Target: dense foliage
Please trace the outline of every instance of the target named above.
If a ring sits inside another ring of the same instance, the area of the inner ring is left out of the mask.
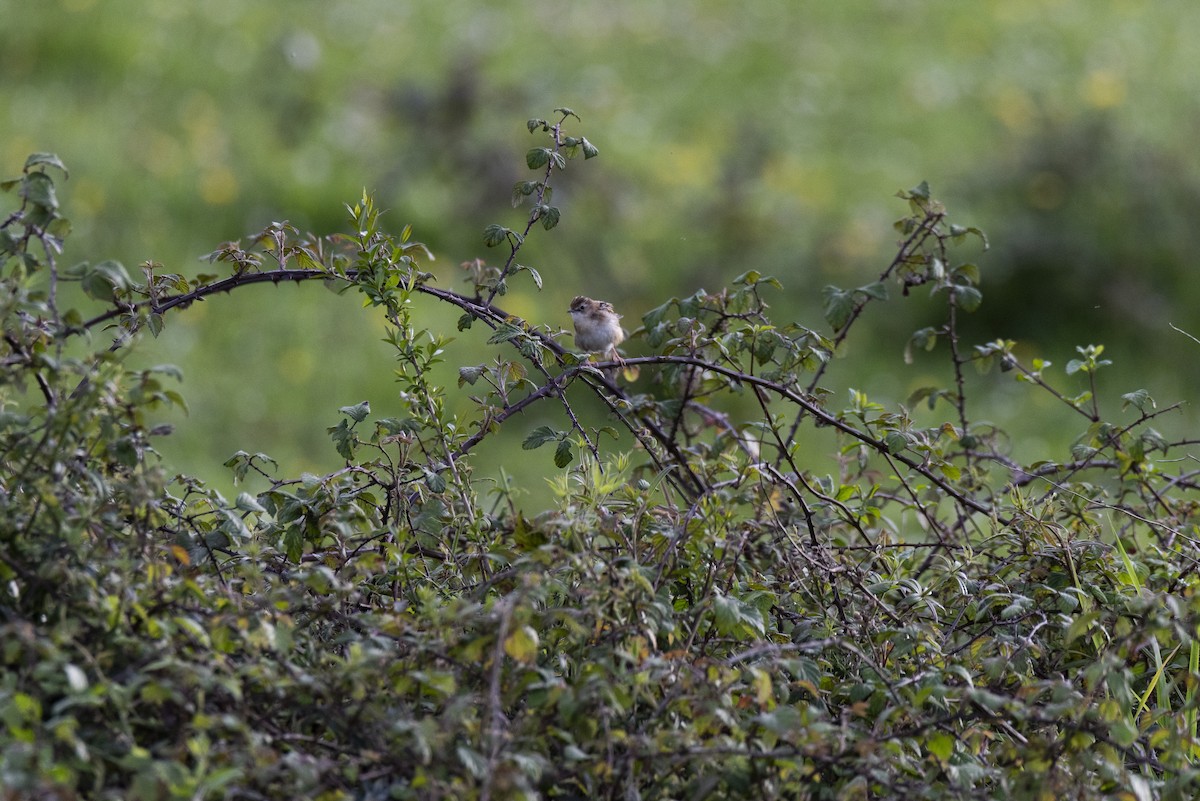
[[[369,195],[349,206],[348,234],[316,238],[275,222],[247,242],[223,244],[209,258],[225,272],[188,279],[147,262],[136,279],[117,262],[59,264],[68,225],[54,193],[66,170],[54,155],[35,154],[7,188],[17,200],[0,227],[4,371],[0,378],[0,782],[6,798],[524,798],[695,799],[1194,798],[1197,712],[1196,473],[1187,440],[1172,441],[1153,427],[1164,413],[1144,389],[1105,402],[1103,347],[1086,345],[1064,369],[1090,386],[1078,395],[1046,361],[1021,362],[1011,341],[966,342],[959,320],[981,304],[980,267],[956,257],[956,246],[983,233],[952,222],[924,183],[904,193],[895,259],[860,287],[825,289],[825,322],[813,327],[769,318],[767,301],[781,283],[751,270],[726,289],[673,298],[643,316],[639,335],[650,355],[627,358],[620,385],[551,329],[504,312],[505,297],[537,290],[544,276],[518,259],[527,238],[558,224],[551,185],[570,157],[598,154],[562,108],[549,120],[531,120],[530,180],[517,183],[512,200],[531,209],[518,227],[490,226],[483,236],[502,256],[463,265],[473,290],[464,294],[439,287],[424,245],[386,232]],[[346,466],[328,475],[275,479],[268,455],[238,452],[227,464],[237,477],[264,475],[270,489],[230,501],[192,477],[172,477],[156,454],[155,409],[182,403],[171,368],[131,370],[123,357],[191,304],[255,283],[315,282],[360,296],[386,322],[398,389],[392,415],[349,404],[327,432]],[[943,382],[915,393],[908,407],[887,408],[859,391],[837,398],[821,388],[833,370],[853,375],[855,359],[837,357],[859,320],[920,292],[941,303],[942,321],[912,333],[907,355],[943,357]],[[973,417],[964,374],[979,367],[1077,413],[1081,431],[1071,452],[1054,461],[1017,464],[1002,431]],[[473,480],[472,450],[534,406],[556,407],[564,427],[533,427],[520,455],[555,463],[555,506],[537,514],[520,506],[518,486]],[[487,331],[494,359],[460,367],[456,387],[431,382],[447,341],[413,312],[418,296],[455,309],[460,337]],[[469,417],[449,413],[447,396],[468,394],[476,404]],[[636,444],[614,454],[612,433]]]

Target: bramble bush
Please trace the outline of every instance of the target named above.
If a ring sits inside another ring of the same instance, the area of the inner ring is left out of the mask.
[[[1083,346],[1064,372],[1087,379],[1082,395],[1047,361],[1022,362],[1012,341],[964,342],[958,321],[981,303],[980,268],[955,255],[983,232],[953,223],[924,183],[904,193],[895,258],[861,287],[825,289],[825,321],[813,326],[770,319],[767,301],[781,283],[751,270],[725,289],[673,298],[643,315],[625,370],[637,383],[614,383],[555,328],[504,312],[504,295],[541,288],[540,273],[518,261],[526,238],[558,224],[552,182],[573,156],[597,156],[569,109],[528,123],[537,140],[512,200],[531,209],[517,227],[489,226],[483,238],[501,257],[464,264],[470,291],[444,289],[411,230],[387,234],[369,194],[349,206],[348,233],[316,238],[281,222],[209,255],[221,272],[189,278],[149,261],[134,275],[115,262],[62,264],[68,226],[54,188],[68,173],[56,156],[36,153],[4,188],[16,197],[0,228],[4,370],[0,377],[0,717],[2,798],[231,799],[929,799],[1194,798],[1198,790],[1197,469],[1189,440],[1158,433],[1163,409],[1141,388],[1107,400],[1102,346]],[[345,466],[327,475],[277,479],[269,455],[238,452],[226,463],[238,479],[261,474],[269,488],[229,500],[194,477],[173,476],[156,453],[158,409],[183,405],[173,368],[129,369],[123,356],[197,300],[259,282],[320,282],[385,317],[398,382],[393,416],[380,417],[364,403],[344,406],[328,432]],[[854,359],[837,357],[859,320],[920,291],[938,300],[942,321],[913,333],[907,352],[943,358],[943,381],[890,408],[855,389],[846,400],[821,388],[835,371],[853,376]],[[989,368],[1061,403],[1080,421],[1073,447],[1053,460],[1018,464],[1002,431],[974,417],[965,374]],[[523,446],[555,469],[553,507],[536,513],[517,505],[513,483],[483,483],[472,474],[472,451],[502,429],[525,425],[540,410]],[[425,329],[409,301],[419,295],[458,309],[458,337],[486,338],[492,359],[460,367],[457,387],[431,383],[448,334]],[[448,412],[447,396],[470,395],[471,414]],[[600,420],[579,403],[592,395],[608,410]],[[632,450],[613,453],[611,433],[630,435]]]

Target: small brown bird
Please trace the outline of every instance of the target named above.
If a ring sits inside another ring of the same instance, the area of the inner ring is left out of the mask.
[[[620,324],[621,315],[617,314],[610,303],[591,299],[583,296],[578,296],[570,303],[569,312],[574,322],[575,332],[574,337],[576,345],[579,349],[593,353],[600,353],[606,358],[621,364],[622,360],[617,351],[617,347],[625,338],[625,333]],[[610,380],[615,379],[616,369],[608,371]]]

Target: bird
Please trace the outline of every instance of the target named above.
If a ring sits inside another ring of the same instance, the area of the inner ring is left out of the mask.
[[[617,351],[617,347],[625,338],[625,333],[620,323],[621,316],[615,310],[611,303],[592,299],[584,296],[577,296],[572,301],[568,310],[572,318],[575,330],[574,337],[576,345],[579,349],[592,353],[600,353],[605,357],[620,364],[622,360]],[[609,380],[615,379],[617,370],[613,368],[606,371]]]

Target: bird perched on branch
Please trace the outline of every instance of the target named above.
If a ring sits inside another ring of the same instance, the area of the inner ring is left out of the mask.
[[[601,353],[604,357],[621,364],[622,360],[617,351],[617,347],[625,338],[625,333],[620,323],[621,317],[610,303],[591,299],[583,296],[576,296],[570,304],[569,311],[574,323],[575,332],[574,337],[576,345],[579,349],[593,353]],[[616,368],[611,368],[605,372],[610,381],[616,378]]]

